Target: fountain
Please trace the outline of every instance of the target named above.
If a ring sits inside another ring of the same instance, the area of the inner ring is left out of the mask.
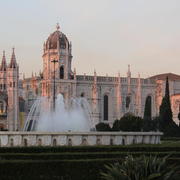
[[[74,132],[78,132],[89,131],[95,129],[95,125],[91,116],[91,109],[88,102],[87,101],[84,97],[76,98],[72,98],[69,100],[65,101],[63,96],[62,94],[58,94],[56,99],[55,102],[55,110],[51,110],[50,104],[51,106],[51,100],[46,97],[41,97],[36,100],[32,106],[28,116],[24,127],[24,131],[57,132],[67,132],[69,131]]]
[[[52,99],[48,99],[47,97],[40,97],[36,100],[32,106],[25,124],[23,131],[15,132],[0,132],[0,147],[10,147],[14,146],[18,147],[25,146],[77,146],[84,145],[82,146],[107,145],[117,145],[140,144],[160,144],[160,137],[164,134],[160,132],[96,132],[94,126],[95,128],[95,124],[93,121],[91,109],[86,99],[82,97],[78,98],[72,98],[66,101],[60,93],[54,102],[52,110]]]

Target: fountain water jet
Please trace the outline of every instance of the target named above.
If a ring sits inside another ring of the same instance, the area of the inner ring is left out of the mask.
[[[62,132],[71,131],[75,132],[76,131],[80,132],[87,131],[94,129],[95,125],[91,117],[91,109],[86,99],[82,97],[78,98],[73,98],[69,99],[66,103],[61,93],[60,95],[59,93],[56,99],[56,106],[54,111],[51,111],[51,109],[50,104],[51,104],[49,99],[45,97],[41,97],[36,100],[32,106],[24,127],[24,131],[35,131],[54,132]]]

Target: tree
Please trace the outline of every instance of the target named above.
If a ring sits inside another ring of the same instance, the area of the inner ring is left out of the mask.
[[[161,121],[165,123],[165,124],[169,123],[173,121],[172,117],[172,113],[170,100],[169,91],[169,85],[168,76],[166,79],[166,83],[165,96],[163,98],[162,103],[160,107],[160,117]]]
[[[179,126],[180,124],[180,111],[178,114]]]
[[[101,175],[104,180],[163,180],[174,180],[179,178],[177,173],[180,167],[170,166],[167,164],[167,160],[168,156],[167,156],[163,158],[158,158],[155,156],[151,156],[147,157],[143,155],[143,156],[138,157],[134,158],[132,155],[128,155],[121,163],[111,164],[113,165],[107,165],[105,166],[106,170],[106,172],[101,172]]]
[[[105,123],[101,123],[103,122],[99,123],[96,125],[96,130],[99,131],[111,131],[111,126],[110,128],[109,124]]]
[[[121,124],[120,120],[115,120],[113,124],[112,131],[120,131],[121,129],[120,128]]]
[[[143,130],[144,131],[146,132],[151,131],[156,131],[160,129],[159,124],[160,122],[159,117],[155,117],[149,120],[150,119],[144,119]]]
[[[140,117],[135,116],[131,114],[127,114],[123,116],[120,120],[116,120],[113,124],[113,126],[112,130],[115,131],[141,131],[143,128],[143,119]]]
[[[160,120],[160,129],[164,134],[164,136],[171,137],[175,137],[180,136],[180,129],[178,125],[173,121],[173,116],[171,108],[170,98],[169,93],[169,87],[168,76],[166,79],[166,83],[165,96],[163,98],[162,103],[160,107],[160,112],[159,116]]]
[[[144,116],[144,120],[151,120],[151,115],[152,117],[151,113],[152,109],[151,111],[151,96],[147,96],[145,103]]]

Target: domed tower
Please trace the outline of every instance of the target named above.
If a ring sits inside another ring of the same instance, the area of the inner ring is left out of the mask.
[[[62,33],[58,24],[57,23],[56,31],[51,34],[50,35],[44,44],[43,59],[43,70],[42,91],[42,96],[53,97],[60,93],[64,95],[65,98],[69,98],[75,95],[72,95],[71,89],[75,86],[75,82],[72,70],[71,69],[72,56],[71,51],[71,44],[65,34]]]
[[[70,79],[72,78],[71,63],[72,59],[71,50],[71,44],[68,40],[65,34],[62,33],[58,24],[57,23],[56,31],[51,34],[50,35],[47,40],[44,44],[43,63],[43,78],[47,80],[50,79],[52,79],[52,77],[54,73],[54,63],[51,62],[54,60],[58,61],[55,64],[55,75],[56,79],[66,79],[64,80]]]

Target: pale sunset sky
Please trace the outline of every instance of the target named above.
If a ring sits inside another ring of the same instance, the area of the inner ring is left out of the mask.
[[[0,0],[0,57],[2,60],[2,53],[5,49],[7,61],[9,62],[13,46],[15,47],[16,57],[19,64],[21,73],[25,73],[27,77],[31,75],[32,71],[38,73],[42,68],[42,55],[43,43],[56,28],[56,23],[59,22],[62,32],[66,34],[68,38],[72,43],[72,50],[73,56],[72,69],[76,67],[77,74],[93,74],[95,68],[98,75],[103,75],[116,76],[118,71],[121,73],[121,76],[126,76],[127,67],[130,63],[133,77],[137,77],[138,71],[144,77],[148,77],[159,73],[172,72],[180,75],[180,0]]]

